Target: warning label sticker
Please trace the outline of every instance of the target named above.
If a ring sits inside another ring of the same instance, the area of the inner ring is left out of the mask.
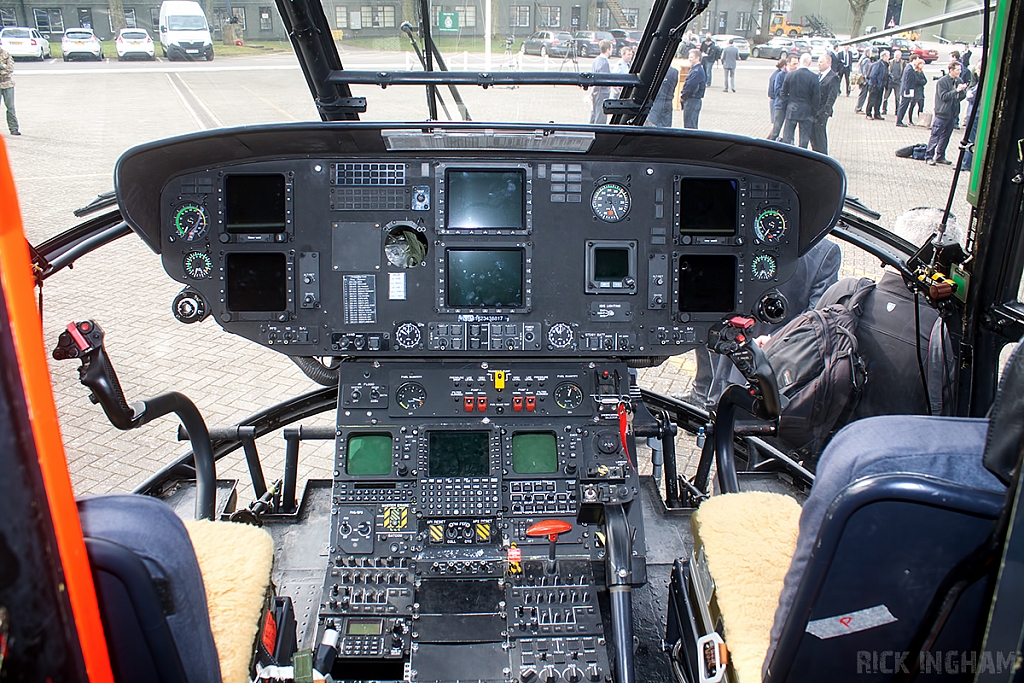
[[[873,607],[849,613],[826,618],[808,621],[805,631],[823,640],[858,632],[898,621],[884,604]]]

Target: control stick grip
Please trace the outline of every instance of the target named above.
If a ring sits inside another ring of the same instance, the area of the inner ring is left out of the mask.
[[[118,429],[127,430],[135,427],[136,412],[127,402],[115,371],[103,345],[104,333],[101,327],[93,321],[89,320],[76,323],[69,323],[59,337],[58,342],[52,353],[55,360],[78,358],[83,362],[79,368],[80,382],[92,391],[91,400],[100,404],[111,423]]]

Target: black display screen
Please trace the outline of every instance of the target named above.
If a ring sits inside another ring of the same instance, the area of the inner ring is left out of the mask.
[[[730,179],[685,178],[680,181],[679,190],[680,211],[679,226],[680,233],[686,235],[712,235],[731,236],[737,233],[737,180]]]
[[[737,271],[737,257],[730,255],[685,255],[679,258],[678,274],[679,278],[679,296],[678,307],[680,312],[705,312],[726,313],[734,311]]]
[[[471,432],[467,431],[459,432],[430,432],[428,436],[428,473],[430,477],[482,477],[489,475],[489,432],[479,431]]]
[[[225,274],[226,306],[229,311],[242,312],[274,312],[286,310],[287,304],[287,261],[285,253],[263,252],[261,253],[230,253],[225,256]]]
[[[525,170],[463,170],[451,169],[446,171],[446,215],[445,228],[452,230],[507,229],[521,230],[525,228]]]
[[[266,175],[230,175],[225,178],[224,194],[225,198],[225,227],[228,233],[282,233],[286,227],[286,188],[285,177],[279,173]]]
[[[515,308],[524,306],[524,251],[520,249],[492,250],[468,249],[448,249],[446,253],[446,268],[447,276],[446,303],[449,308]]]
[[[620,281],[629,276],[629,259],[630,253],[629,249],[619,248],[595,248],[594,253],[594,277],[596,281],[615,282]]]

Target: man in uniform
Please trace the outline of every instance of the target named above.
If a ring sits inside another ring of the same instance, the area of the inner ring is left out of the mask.
[[[14,84],[13,80],[14,62],[12,56],[0,45],[0,94],[6,109],[6,113],[9,130],[11,135],[16,136],[21,135],[18,120],[15,113],[14,96]]]

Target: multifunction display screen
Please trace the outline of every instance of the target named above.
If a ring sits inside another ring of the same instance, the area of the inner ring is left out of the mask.
[[[506,170],[448,169],[446,173],[446,213],[445,228],[451,230],[523,230],[526,224],[525,207],[525,170]]]
[[[512,454],[513,470],[518,474],[532,474],[553,473],[557,471],[558,467],[557,447],[555,434],[550,432],[541,433],[518,433],[513,436],[512,443]]]
[[[731,236],[737,233],[737,181],[732,179],[685,178],[679,182],[679,232],[684,235],[692,235]]]
[[[390,434],[359,434],[349,436],[347,443],[346,473],[350,475],[383,475],[390,474],[392,467],[392,438]]]
[[[446,305],[450,308],[518,308],[524,306],[524,251],[520,249],[490,250],[474,249],[448,249],[446,253]]]
[[[224,190],[225,202],[225,227],[228,233],[277,233],[284,232],[287,224],[286,187],[285,177],[280,174],[266,174],[264,175],[230,175],[225,178]]]
[[[435,431],[428,434],[428,473],[430,477],[483,477],[489,475],[489,432],[480,431],[472,432],[465,431],[445,432]]]
[[[268,252],[251,252],[249,253],[230,253],[225,256],[225,272],[226,306],[230,312],[276,312],[285,310],[287,306],[287,259],[284,253]]]

